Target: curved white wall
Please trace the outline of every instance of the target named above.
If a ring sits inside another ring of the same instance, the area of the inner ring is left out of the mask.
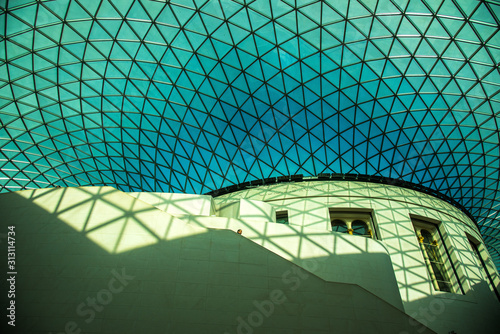
[[[469,239],[481,242],[479,232],[465,214],[443,201],[417,192],[388,185],[331,181],[280,184],[259,187],[214,198],[202,195],[145,193],[124,193],[109,187],[90,187],[42,189],[0,195],[1,227],[16,226],[16,297],[18,328],[25,332],[61,332],[68,328],[97,333],[184,332],[234,333],[240,326],[239,316],[247,320],[255,311],[255,303],[263,303],[277,288],[287,295],[287,303],[275,303],[276,311],[254,332],[301,331],[359,333],[368,330],[377,333],[496,333],[500,306],[469,243]],[[439,224],[464,293],[434,291],[412,223],[414,218]],[[329,231],[329,212],[330,208],[371,213],[377,228],[378,240]],[[90,318],[80,306],[96,296],[103,309]],[[289,211],[290,225],[275,223],[275,211],[284,209]],[[124,272],[132,278],[122,289],[116,284],[117,276]],[[483,256],[497,286],[498,276],[483,248]],[[7,263],[6,246],[0,254]],[[242,236],[230,231],[242,230]]]
[[[276,210],[289,210],[289,228],[295,230],[303,242],[308,243],[308,249],[302,257],[321,257],[327,248],[330,253],[328,265],[331,275],[320,271],[316,273],[324,279],[357,284],[396,305],[390,288],[391,278],[382,283],[378,279],[388,276],[382,254],[388,253],[399,291],[398,298],[402,301],[405,311],[437,331],[447,333],[451,329],[472,329],[471,324],[463,319],[463,315],[484,319],[483,324],[487,325],[500,310],[499,303],[485,274],[469,243],[469,239],[481,242],[482,238],[475,224],[461,211],[450,204],[432,196],[412,190],[389,185],[352,181],[313,181],[309,182],[285,183],[257,187],[220,196],[214,199],[217,209],[242,200],[270,205]],[[456,271],[449,273],[456,282],[456,293],[436,291],[433,286],[413,226],[412,219],[424,220],[438,225]],[[376,226],[379,241],[369,240],[363,237],[331,232],[329,214],[330,208],[353,211],[369,210]],[[498,274],[484,246],[480,246],[485,263],[497,289],[499,285]],[[375,260],[371,258],[374,249],[381,255]],[[323,241],[312,243],[320,234]],[[377,243],[379,247],[369,247],[371,242]],[[356,254],[352,259],[344,254]],[[279,238],[270,237],[273,243]],[[278,254],[284,250],[277,249]]]

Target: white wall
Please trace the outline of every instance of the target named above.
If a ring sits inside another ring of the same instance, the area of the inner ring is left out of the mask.
[[[463,314],[483,320],[484,327],[494,320],[496,315],[500,314],[499,302],[490,289],[483,270],[475,259],[467,238],[466,233],[481,241],[482,239],[476,226],[464,213],[450,204],[429,195],[412,190],[388,185],[363,182],[331,181],[327,182],[314,182],[284,183],[259,187],[220,196],[214,199],[217,206],[243,198],[265,202],[274,206],[278,210],[289,210],[289,226],[301,231],[303,239],[329,230],[329,208],[358,210],[363,209],[370,209],[379,233],[380,240],[390,256],[393,272],[396,278],[404,308],[407,313],[426,323],[437,332],[447,333],[453,330],[460,332],[473,332],[473,324],[463,319]],[[411,216],[439,224],[457,274],[456,281],[461,283],[465,295],[459,289],[454,293],[435,291],[431,283],[429,276],[413,226]],[[340,246],[333,248],[332,255],[360,251],[353,242],[339,243],[336,234],[331,231],[328,239]],[[370,275],[358,277],[354,275],[346,275],[338,281],[347,278],[377,294]],[[484,246],[482,253],[498,289],[499,276]],[[380,270],[377,265],[372,263],[373,272]],[[346,236],[353,240],[364,238],[357,236]],[[342,272],[347,272],[342,266]]]
[[[185,324],[184,319],[200,314],[198,328],[204,328],[210,323],[213,329],[218,328],[213,322],[229,298],[216,295],[202,298],[216,285],[219,293],[236,293],[230,300],[237,307],[241,307],[239,293],[246,295],[249,302],[261,295],[252,285],[270,286],[271,282],[282,284],[284,269],[274,278],[267,275],[279,261],[282,269],[291,263],[306,269],[316,277],[307,297],[330,309],[322,291],[327,286],[360,287],[364,299],[350,306],[344,318],[353,319],[358,326],[368,314],[355,308],[370,300],[382,300],[376,320],[398,309],[416,319],[389,332],[400,333],[425,331],[423,323],[438,333],[487,333],[496,331],[499,305],[469,244],[467,235],[481,242],[481,237],[477,229],[464,213],[439,199],[410,190],[387,185],[358,182],[303,182],[264,186],[222,196],[213,199],[208,196],[179,194],[125,194],[109,187],[87,187],[36,190],[1,195],[2,227],[5,232],[7,224],[17,224],[19,233],[18,245],[20,272],[19,291],[24,291],[23,301],[30,304],[28,317],[47,331],[64,331],[64,325],[74,314],[65,313],[87,297],[98,292],[108,282],[111,269],[126,265],[138,279],[131,283],[129,292],[120,294],[88,329],[99,333],[99,328],[111,328],[114,319],[121,319],[120,330],[134,329],[134,325],[127,326],[125,314],[132,304],[134,312],[149,304],[164,308],[163,300],[175,301],[166,308],[180,318],[172,317],[168,321]],[[465,294],[434,291],[412,225],[411,216],[439,223]],[[329,232],[329,208],[372,210],[372,217],[378,229],[380,240]],[[324,309],[309,310],[307,324],[313,326],[329,318]],[[307,309],[309,304],[299,293],[297,303],[284,305],[279,314],[288,314],[291,308]],[[352,303],[353,294],[343,297],[331,296],[339,315],[345,313],[342,304]],[[275,210],[289,210],[289,225],[276,224],[273,217]],[[242,229],[241,241],[234,242],[234,234],[228,235],[228,230]],[[488,258],[487,263],[496,283],[499,275]],[[189,306],[203,305],[203,310],[190,311]],[[50,319],[61,323],[54,328],[49,326]],[[263,255],[258,260],[274,262],[256,263],[256,253]],[[381,326],[375,332],[385,333],[388,327]],[[165,329],[164,322],[152,331]],[[228,278],[238,289],[227,286]],[[56,301],[45,299],[51,292]],[[228,327],[234,322],[220,319]],[[141,316],[143,327],[150,322]],[[178,305],[188,307],[180,311]],[[485,247],[481,252],[488,257]]]
[[[110,187],[79,187],[30,190],[0,195],[1,230],[7,232],[7,226],[15,226],[16,271],[16,333],[119,333],[124,334],[147,333],[341,333],[401,333],[429,334],[433,332],[392,305],[357,285],[326,281],[300,267],[314,269],[330,262],[321,260],[333,243],[327,233],[310,236],[293,227],[267,222],[252,222],[227,218],[185,214],[175,217],[143,201]],[[270,251],[266,247],[280,251],[312,256],[309,260],[296,265]],[[388,257],[380,243],[365,239],[368,258],[382,255]],[[166,196],[177,209],[185,204],[185,196]],[[339,234],[335,243],[364,246]],[[0,259],[7,264],[7,247],[1,247]],[[241,228],[244,224],[242,236],[225,228]],[[204,222],[208,225],[220,225],[218,230],[201,227]],[[386,260],[386,273],[391,274],[390,263]],[[362,263],[347,262],[344,266],[357,266]]]
[[[403,306],[388,251],[383,243],[375,240],[338,233],[333,234],[328,231],[319,231],[307,228],[264,221],[260,222],[254,220],[214,217],[192,217],[188,223],[202,227],[237,230],[242,229],[242,236],[258,244],[305,269],[328,282],[334,282],[355,284],[360,286],[397,308],[403,310]]]
[[[144,202],[152,205],[164,212],[166,212],[174,216],[188,216],[192,215],[201,216],[210,216],[215,215],[215,207],[211,196],[190,194],[170,193],[157,193],[136,192],[126,194],[139,199]]]

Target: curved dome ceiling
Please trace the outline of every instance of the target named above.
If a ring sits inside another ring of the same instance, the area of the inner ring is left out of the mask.
[[[477,219],[495,262],[500,266],[499,211],[499,158],[500,62],[499,4],[491,1],[450,0],[408,1],[404,0],[312,1],[213,1],[19,1],[3,1],[0,14],[2,33],[0,52],[0,162],[1,192],[53,186],[110,185],[126,191],[203,192],[250,180],[289,174],[358,173],[390,177],[427,186],[457,200]]]

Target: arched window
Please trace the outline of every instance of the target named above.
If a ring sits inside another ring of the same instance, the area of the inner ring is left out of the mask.
[[[332,231],[335,232],[346,233],[349,231],[345,222],[339,219],[336,219],[331,221]]]
[[[371,238],[376,238],[376,234],[374,228],[374,224],[371,213],[367,211],[351,211],[351,209],[339,209],[329,208],[330,222],[332,231],[337,232],[346,233],[352,235],[361,236]]]
[[[467,238],[470,244],[472,250],[477,260],[477,265],[481,267],[488,279],[488,282],[490,286],[490,288],[495,294],[498,300],[500,301],[500,295],[499,291],[496,286],[491,275],[485,260],[482,254],[481,249],[484,249],[484,247],[481,243],[481,242],[474,239],[469,235],[467,233]]]
[[[367,222],[365,222],[361,220],[356,220],[351,223],[351,226],[353,235],[368,236],[370,235],[368,227],[366,223]]]
[[[429,273],[436,289],[440,291],[451,292],[451,284],[449,276],[447,274],[443,260],[439,251],[438,242],[433,236],[431,232],[426,229],[422,228],[420,232],[419,240],[421,244],[422,250],[426,264],[427,264]]]

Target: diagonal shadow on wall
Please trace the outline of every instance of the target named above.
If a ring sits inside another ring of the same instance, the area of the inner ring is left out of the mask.
[[[249,240],[228,230],[205,229],[191,226],[168,215],[112,193],[109,189],[76,188],[71,190],[59,189],[3,194],[0,200],[2,216],[1,231],[12,225],[16,232],[16,331],[26,333],[124,333],[146,332],[151,333],[290,333],[309,332],[325,333],[333,331],[357,333],[367,330],[383,333],[433,333],[399,310],[357,285],[327,282]],[[2,239],[2,262],[6,262],[5,243]],[[319,257],[308,265],[323,261]],[[2,292],[9,288],[4,280]]]

